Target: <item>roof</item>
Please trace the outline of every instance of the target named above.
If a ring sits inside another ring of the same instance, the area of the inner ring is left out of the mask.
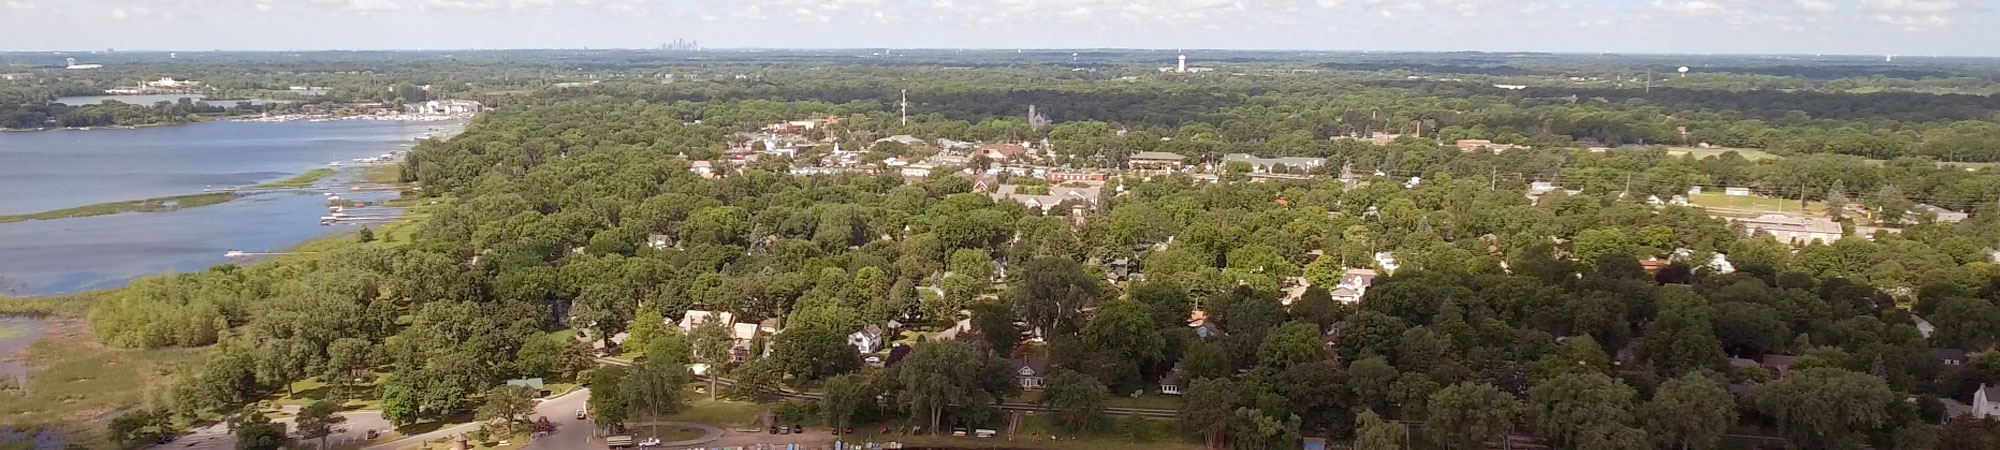
[[[1729,358],[1728,363],[1731,367],[1736,368],[1761,367],[1757,361],[1741,358]]]
[[[524,378],[522,379],[508,380],[505,384],[512,386],[517,386],[540,390],[546,390],[544,379],[540,378]]]
[[[1986,399],[1988,404],[2000,404],[2000,390],[1997,390],[1993,387],[1982,383],[1980,388],[1977,393],[1979,393]]]
[[[1018,376],[1042,376],[1046,374],[1049,362],[1047,358],[1030,356],[1026,356],[1010,360],[1010,369]],[[1031,373],[1024,373],[1024,369],[1029,372]]]
[[[987,152],[998,153],[1006,157],[1016,157],[1025,154],[1030,150],[1027,147],[1016,144],[983,144],[976,147],[976,149],[982,152]]]
[[[691,329],[695,326],[712,321],[728,324],[733,324],[735,316],[734,313],[726,311],[718,312],[714,312],[703,310],[687,310],[678,325],[684,329]]]
[[[1244,162],[1254,165],[1265,166],[1282,165],[1297,168],[1317,167],[1325,164],[1326,158],[1292,157],[1265,158],[1243,153],[1234,153],[1223,156],[1223,162]]]
[[[1967,361],[1967,354],[1964,350],[1958,349],[1947,349],[1933,349],[1932,352],[1937,359],[1951,361]]]
[[[1180,363],[1177,363],[1170,371],[1161,378],[1160,383],[1162,385],[1178,385],[1183,375],[1183,371]]]
[[[1311,437],[1302,439],[1302,448],[1305,450],[1324,450],[1328,448],[1326,438],[1309,438]]]
[[[1183,155],[1168,152],[1150,151],[1143,151],[1131,154],[1128,160],[1146,160],[1179,161],[1184,161],[1187,157]]]
[[[756,337],[760,330],[759,324],[747,323],[734,323],[731,332],[732,338],[740,340],[750,340]]]
[[[1816,217],[1804,217],[1786,214],[1767,214],[1754,218],[1738,219],[1737,222],[1752,230],[1776,231],[1814,233],[1838,235],[1843,233],[1843,229],[1839,223],[1828,219]]]

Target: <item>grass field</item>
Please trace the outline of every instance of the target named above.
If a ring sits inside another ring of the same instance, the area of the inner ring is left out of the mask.
[[[256,185],[250,189],[294,189],[310,187],[314,183],[319,180],[335,174],[335,169],[321,168],[311,170],[284,180]]]
[[[378,165],[366,167],[361,178],[361,182],[375,184],[396,184],[401,182],[401,165]]]
[[[735,427],[756,424],[767,406],[751,402],[721,399],[710,401],[707,394],[695,393],[691,388],[686,391],[689,406],[683,411],[666,418],[670,421],[688,422],[712,424],[728,427]]]
[[[0,223],[97,216],[131,212],[163,212],[189,208],[219,204],[235,199],[238,194],[230,193],[204,193],[129,201],[104,203],[28,214],[12,215],[0,215]]]
[[[36,370],[27,377],[25,390],[0,393],[0,429],[28,429],[52,427],[87,448],[109,448],[101,429],[103,419],[121,409],[144,403],[149,397],[161,394],[179,368],[195,366],[207,354],[207,349],[171,349],[135,350],[111,348],[97,343],[81,320],[56,322],[46,338],[30,346],[25,358]]]

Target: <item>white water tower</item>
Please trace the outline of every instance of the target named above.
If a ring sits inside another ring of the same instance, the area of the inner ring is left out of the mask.
[[[1681,77],[1685,77],[1690,70],[1690,68],[1686,66],[1682,66],[1677,69]]]
[[[1178,56],[1178,62],[1176,72],[1179,73],[1187,73],[1187,58],[1184,53]]]

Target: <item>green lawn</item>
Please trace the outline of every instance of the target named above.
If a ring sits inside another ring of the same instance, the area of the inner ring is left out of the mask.
[[[284,180],[252,186],[252,189],[296,189],[309,187],[314,183],[319,180],[335,174],[335,170],[328,168],[320,168],[311,170]]]
[[[1005,425],[998,425],[992,428],[1003,435],[987,438],[919,435],[915,436],[894,434],[879,435],[880,426],[854,426],[856,434],[846,436],[847,441],[901,442],[910,446],[973,449],[990,448],[1066,450],[1195,450],[1203,447],[1198,441],[1177,433],[1175,424],[1169,421],[1141,419],[1113,419],[1096,430],[1081,433],[1064,430],[1053,425],[1053,417],[1045,415],[1025,416],[1020,433],[1010,442],[1005,435]]]
[[[728,427],[735,427],[758,424],[762,413],[768,408],[760,404],[744,401],[721,399],[710,401],[707,394],[697,394],[691,388],[686,391],[689,406],[682,412],[669,416],[667,420],[672,421],[702,423]]]
[[[379,184],[396,184],[401,182],[402,173],[400,164],[393,165],[379,165],[366,167],[360,180],[366,183]]]
[[[104,203],[28,214],[10,215],[0,215],[0,223],[97,216],[131,212],[164,212],[223,203],[235,199],[238,195],[234,193],[205,193],[128,201]]]

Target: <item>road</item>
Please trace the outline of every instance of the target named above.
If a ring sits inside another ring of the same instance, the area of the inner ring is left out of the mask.
[[[605,449],[601,442],[592,442],[596,427],[590,419],[579,420],[575,416],[575,411],[585,409],[589,398],[589,390],[580,388],[575,391],[558,398],[547,401],[537,407],[537,412],[556,424],[556,428],[549,434],[531,442],[523,450],[568,450]]]

